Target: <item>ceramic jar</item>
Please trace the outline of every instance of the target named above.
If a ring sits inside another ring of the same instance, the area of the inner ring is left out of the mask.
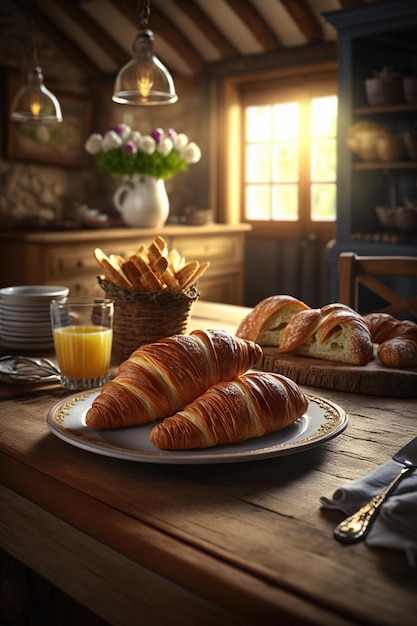
[[[124,182],[116,191],[113,197],[115,207],[120,213],[125,223],[131,227],[144,227],[161,228],[165,223],[169,214],[169,201],[164,181],[145,174],[137,174],[124,177]]]

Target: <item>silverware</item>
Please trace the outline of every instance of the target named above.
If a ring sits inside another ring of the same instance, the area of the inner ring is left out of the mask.
[[[369,503],[365,505],[352,515],[339,524],[334,530],[334,537],[340,542],[349,544],[358,542],[365,537],[385,500],[405,477],[416,469],[417,465],[417,436],[397,452],[392,458],[404,466],[395,478],[378,494],[371,499]]]
[[[4,364],[0,372],[11,379],[26,382],[34,382],[44,380],[52,380],[60,377],[60,370],[53,362],[46,358],[39,357],[17,356],[6,355],[0,358],[0,364]]]

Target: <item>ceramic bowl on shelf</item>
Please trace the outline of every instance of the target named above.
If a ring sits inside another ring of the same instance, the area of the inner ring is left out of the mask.
[[[402,232],[412,233],[417,232],[417,205],[415,206],[403,206],[391,207],[377,206],[375,210],[378,218],[382,225],[389,229],[390,229]]]

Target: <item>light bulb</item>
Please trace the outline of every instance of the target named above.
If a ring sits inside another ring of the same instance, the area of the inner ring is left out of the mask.
[[[122,104],[145,105],[153,105],[174,103],[178,99],[172,78],[167,69],[153,53],[153,32],[146,29],[140,31],[137,35],[133,45],[133,58],[119,71],[115,83],[114,93],[112,97],[113,101]]]
[[[137,88],[139,93],[143,98],[147,99],[149,96],[154,83],[153,72],[150,63],[142,62],[140,66],[136,71],[137,81]]]
[[[28,80],[26,85],[18,91],[13,100],[11,106],[11,112],[10,116],[13,121],[24,123],[37,123],[48,124],[62,122],[62,115],[60,105],[57,99],[43,84],[43,74],[40,66],[35,66],[28,74]]]

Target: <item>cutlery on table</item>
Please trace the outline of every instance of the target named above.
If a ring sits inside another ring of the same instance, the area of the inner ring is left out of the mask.
[[[11,380],[18,380],[26,382],[34,382],[49,379],[59,378],[60,374],[60,370],[53,362],[46,358],[40,357],[16,356],[7,355],[0,358],[0,363],[5,363],[6,367],[3,371]]]
[[[416,469],[417,465],[417,436],[392,456],[393,459],[404,466],[397,475],[383,490],[372,498],[369,503],[360,508],[357,512],[347,518],[338,525],[334,530],[334,537],[339,541],[343,543],[354,543],[360,541],[365,537],[385,500],[405,477]]]

